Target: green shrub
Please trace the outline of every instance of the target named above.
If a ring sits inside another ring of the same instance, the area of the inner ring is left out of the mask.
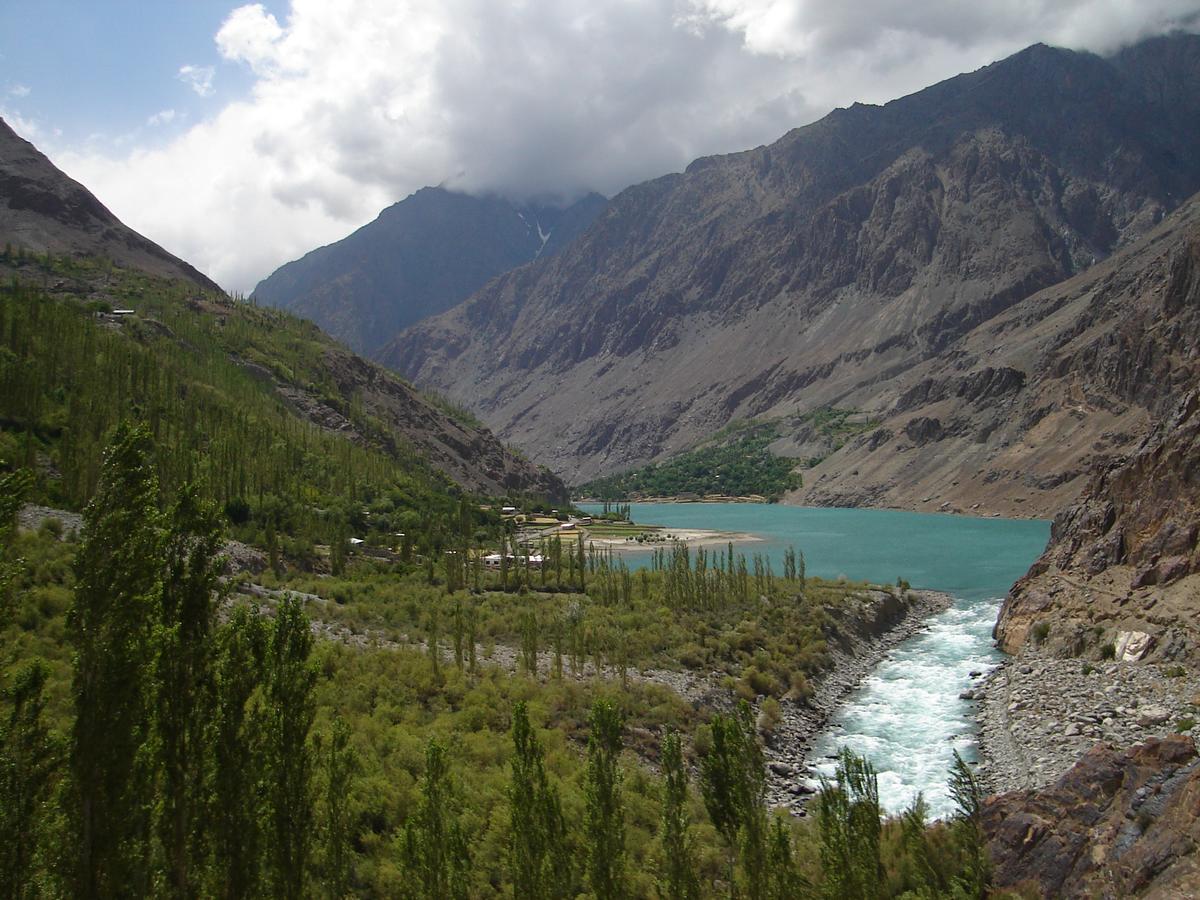
[[[1050,634],[1050,624],[1045,622],[1039,622],[1034,625],[1031,631],[1031,636],[1035,644],[1039,646],[1043,645]]]
[[[1100,658],[1104,660],[1113,660],[1115,657],[1115,645],[1113,642],[1109,642],[1100,647]]]

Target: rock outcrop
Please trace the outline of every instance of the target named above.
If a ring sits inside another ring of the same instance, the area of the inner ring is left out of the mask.
[[[1071,898],[1178,898],[1194,896],[1200,879],[1200,760],[1190,737],[1178,736],[1152,740],[1126,751],[1098,744],[1055,784],[1036,792],[1013,792],[986,800],[982,816],[997,887],[1028,890],[1035,896]]]
[[[1175,35],[1143,43],[1108,59],[1037,45],[1001,62],[880,107],[854,105],[752,151],[695,161],[686,171],[630,188],[615,198],[586,234],[557,256],[502,275],[463,304],[402,333],[380,356],[388,365],[467,404],[506,438],[577,483],[685,450],[733,420],[759,416],[787,422],[824,405],[857,408],[891,420],[902,396],[910,406],[868,456],[850,445],[829,457],[799,501],[921,506],[920,501],[1006,513],[1047,514],[1077,492],[1092,455],[1122,453],[1137,442],[1164,390],[1151,356],[1135,356],[1131,367],[1111,361],[1141,347],[1135,332],[1111,334],[1111,323],[1072,317],[1091,301],[1081,297],[1059,315],[1042,291],[1135,244],[1200,187],[1200,36]],[[1027,409],[1022,398],[1042,396],[1034,381],[1055,351],[1083,353],[1063,366],[1090,366],[1125,409],[1097,408],[1093,424],[1112,423],[1058,455],[1022,457],[1017,445],[1050,446],[1093,410],[1089,391]],[[1019,500],[1004,500],[1028,477]],[[916,416],[932,421],[905,433]]]

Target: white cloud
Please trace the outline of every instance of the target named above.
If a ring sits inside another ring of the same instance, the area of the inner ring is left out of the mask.
[[[209,97],[214,93],[213,82],[216,70],[211,66],[197,66],[188,64],[180,67],[176,76],[187,85],[198,95],[202,97]]]
[[[8,89],[9,95],[18,98],[22,98],[27,97],[30,93],[30,89],[28,86],[21,84],[16,84]]]
[[[170,108],[159,111],[147,118],[146,124],[152,127],[170,124],[177,116],[176,109]]]
[[[281,22],[256,3],[233,10],[215,38],[225,65],[246,65],[256,78],[251,93],[161,145],[121,153],[63,148],[54,157],[131,225],[197,265],[230,289],[246,290],[284,261],[343,236],[390,203],[429,183],[520,196],[598,189],[609,194],[639,180],[680,169],[696,156],[763,144],[841,104],[884,101],[960,72],[977,68],[1038,40],[1104,51],[1198,13],[1200,0],[1004,0],[832,3],[825,0],[532,0],[513,4],[486,0],[295,0]],[[212,69],[188,66],[179,75],[201,94],[212,89]]]

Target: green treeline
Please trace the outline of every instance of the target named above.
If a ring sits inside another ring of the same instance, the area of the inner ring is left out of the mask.
[[[639,497],[719,494],[731,496],[757,495],[773,500],[801,486],[800,476],[793,472],[798,460],[774,455],[767,447],[779,437],[778,426],[772,423],[755,423],[733,430],[731,435],[724,433],[696,449],[683,453],[664,462],[649,465],[639,470],[597,479],[574,489],[576,495],[605,500],[623,500]]]

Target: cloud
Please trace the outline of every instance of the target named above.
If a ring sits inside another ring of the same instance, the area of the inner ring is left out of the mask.
[[[145,125],[153,127],[168,124],[174,120],[177,116],[176,110],[172,109],[164,109],[148,117]]]
[[[57,148],[53,157],[129,223],[203,269],[228,288],[246,291],[281,263],[349,233],[389,204],[430,183],[513,196],[574,195],[591,188],[610,194],[634,182],[683,168],[694,157],[764,144],[838,106],[857,100],[881,102],[990,62],[1038,40],[1101,51],[1196,18],[1200,0],[1003,0],[831,3],[824,0],[557,0],[497,3],[492,0],[293,0],[286,16],[277,19],[259,3],[235,8],[214,38],[224,66],[245,66],[254,77],[252,91],[158,146],[105,154],[81,148]],[[202,95],[212,90],[213,69],[187,66],[179,74]]]
[[[188,64],[180,67],[176,77],[185,83],[198,95],[202,97],[209,97],[214,93],[213,82],[216,70],[211,66],[197,66]]]
[[[9,88],[8,92],[11,97],[22,98],[27,97],[30,93],[30,89],[28,86],[21,84],[16,84]]]

